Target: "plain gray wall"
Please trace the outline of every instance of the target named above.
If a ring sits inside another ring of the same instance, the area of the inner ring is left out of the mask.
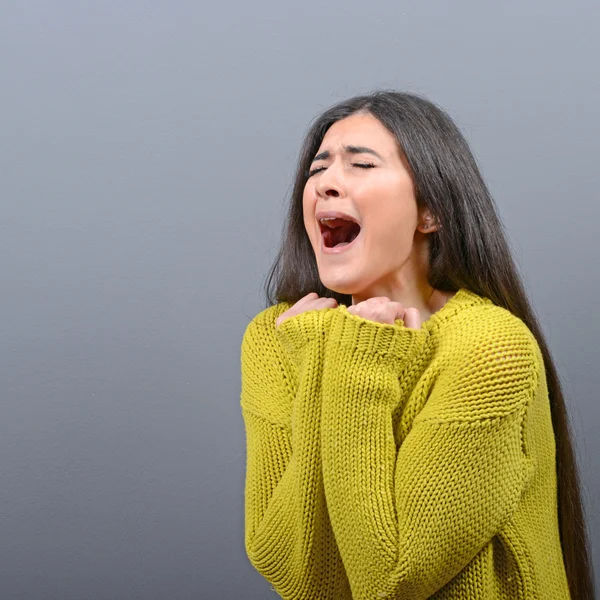
[[[250,318],[263,308],[262,283],[276,252],[299,145],[312,117],[339,99],[376,88],[390,87],[423,93],[448,110],[468,137],[496,200],[533,303],[542,322],[564,382],[581,465],[596,565],[600,557],[599,490],[599,224],[598,163],[600,158],[598,2],[406,2],[252,2],[20,0],[0,3],[0,241],[2,282],[0,300],[0,599],[260,599],[276,596],[246,558],[243,541],[244,426],[239,407],[241,338]]]

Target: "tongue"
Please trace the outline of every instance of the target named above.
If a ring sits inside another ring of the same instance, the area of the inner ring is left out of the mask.
[[[355,223],[340,219],[331,224],[337,224],[339,220],[341,226],[330,229],[326,229],[323,233],[325,246],[328,247],[344,246],[352,242],[357,236],[361,228]]]

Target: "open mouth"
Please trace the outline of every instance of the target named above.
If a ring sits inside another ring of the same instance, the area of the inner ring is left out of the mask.
[[[361,227],[358,223],[341,218],[333,219],[319,222],[325,248],[333,248],[350,244],[360,233]]]

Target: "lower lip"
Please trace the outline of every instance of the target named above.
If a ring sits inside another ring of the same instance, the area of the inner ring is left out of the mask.
[[[324,242],[324,238],[322,234],[320,234],[321,246],[321,252],[325,254],[338,254],[342,253],[355,246],[362,234],[362,227],[361,230],[355,239],[351,242],[344,245],[339,245],[330,248],[325,246]]]

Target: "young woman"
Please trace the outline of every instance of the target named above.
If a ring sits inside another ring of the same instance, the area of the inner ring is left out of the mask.
[[[496,209],[465,139],[447,114],[425,98],[406,93],[379,91],[342,102],[324,112],[309,129],[301,153],[282,247],[265,286],[269,305],[250,322],[243,337],[241,406],[246,428],[245,546],[250,561],[284,599],[540,599],[593,599],[592,578],[577,470],[561,386],[553,361],[512,259]]]

